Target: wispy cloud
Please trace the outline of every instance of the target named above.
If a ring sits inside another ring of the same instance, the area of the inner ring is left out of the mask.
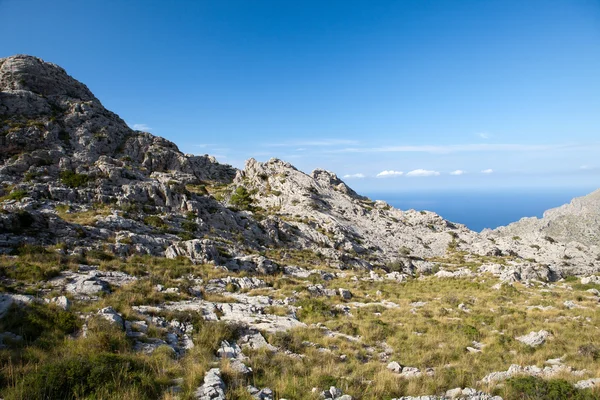
[[[462,175],[466,173],[466,171],[458,169],[459,170],[457,170],[450,172],[450,175],[454,175],[457,176]]]
[[[348,179],[360,179],[365,178],[365,175],[361,173],[357,173],[355,174],[347,174],[343,176],[343,178]]]
[[[479,132],[481,133],[477,133],[477,136],[483,139],[488,139],[492,137],[493,136],[489,133],[485,132]]]
[[[536,145],[518,144],[461,144],[457,145],[404,145],[398,146],[366,147],[350,147],[334,150],[330,152],[341,153],[371,153],[394,152],[417,152],[443,154],[461,152],[516,152],[539,151],[544,151],[560,149],[575,149],[583,147],[587,148],[589,147],[579,144],[558,144],[550,145],[540,144]]]
[[[326,147],[333,146],[340,146],[357,145],[360,143],[356,140],[334,139],[323,139],[321,140],[313,140],[303,141],[305,140],[297,141],[293,141],[278,143],[266,143],[265,146],[272,147],[318,147],[322,146]]]
[[[411,177],[422,177],[435,176],[439,176],[441,172],[430,170],[421,169],[417,169],[407,173],[406,176]]]
[[[382,178],[385,177],[393,177],[402,176],[404,173],[402,171],[388,170],[384,170],[376,175],[376,177]]]
[[[486,170],[482,170],[481,173],[486,174],[490,174],[494,172],[494,170],[492,169],[484,169]]]
[[[133,124],[132,128],[135,130],[143,131],[148,132],[152,130],[152,128],[146,124],[140,123],[142,124],[136,124]]]

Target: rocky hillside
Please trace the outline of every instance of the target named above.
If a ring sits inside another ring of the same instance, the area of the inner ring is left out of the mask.
[[[427,260],[444,256],[449,248],[481,255],[514,255],[517,266],[525,260],[534,267],[550,268],[559,275],[564,270],[574,274],[582,264],[586,273],[598,269],[597,242],[583,230],[593,231],[599,217],[593,201],[576,201],[569,207],[552,212],[540,222],[523,222],[482,236],[431,212],[395,209],[381,201],[372,201],[357,194],[331,172],[318,169],[307,175],[285,162],[274,159],[263,164],[249,159],[243,172],[219,163],[212,157],[181,154],[175,144],[145,132],[131,130],[116,114],[105,109],[86,86],[72,78],[60,67],[31,56],[15,56],[0,60],[0,168],[2,211],[0,218],[0,251],[9,252],[26,243],[63,246],[67,252],[81,254],[93,249],[122,255],[147,254],[170,257],[185,256],[197,262],[212,262],[233,269],[277,267],[276,263],[300,258],[318,263],[324,260],[338,268],[390,266],[407,273],[432,271],[436,266]],[[581,235],[566,235],[575,225],[581,228]],[[585,224],[577,223],[583,213]],[[575,261],[565,264],[565,256]],[[543,240],[549,234],[555,241]]]
[[[6,399],[88,398],[107,399],[269,399],[540,399],[555,398],[592,399],[600,397],[600,341],[598,333],[600,292],[598,232],[600,191],[548,212],[541,220],[529,219],[479,234],[428,211],[400,210],[357,194],[333,173],[319,169],[307,174],[276,158],[263,163],[250,159],[242,171],[219,163],[213,157],[182,154],[175,144],[145,132],[134,131],[60,67],[28,55],[0,59],[0,396]]]
[[[410,268],[423,257],[443,255],[451,237],[448,232],[460,234],[472,240],[474,233],[448,222],[433,213],[396,210],[381,202],[373,202],[356,194],[332,173],[319,170],[309,176],[278,159],[262,164],[250,159],[244,172],[219,164],[210,156],[183,155],[173,143],[145,132],[133,131],[116,115],[105,109],[86,87],[69,76],[59,67],[28,55],[1,59],[0,136],[3,144],[0,159],[4,213],[1,217],[0,247],[6,252],[26,242],[46,245],[62,243],[72,252],[101,249],[125,256],[136,253],[173,256],[187,256],[198,262],[211,261],[235,267],[251,261],[249,255],[288,248],[306,253],[306,257],[326,258],[343,268],[356,265],[368,267],[401,259]]]
[[[542,239],[548,237],[562,243],[576,242],[588,246],[596,246],[600,244],[600,189],[585,196],[573,199],[571,203],[546,211],[541,219],[535,218],[524,218],[507,226],[496,229],[497,234],[503,236],[513,236],[517,235],[534,239]]]

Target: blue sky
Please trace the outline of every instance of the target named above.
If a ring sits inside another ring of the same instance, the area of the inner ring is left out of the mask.
[[[525,187],[599,187],[600,181],[600,4],[597,0],[381,1],[133,1],[0,0],[0,57],[21,53],[31,54],[61,65],[73,76],[86,84],[106,106],[135,127],[171,139],[186,153],[215,155],[219,160],[241,168],[248,157],[264,160],[277,156],[307,172],[318,167],[334,171],[358,191],[419,189]]]

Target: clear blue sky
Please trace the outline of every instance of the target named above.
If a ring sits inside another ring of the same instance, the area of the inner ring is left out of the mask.
[[[560,187],[600,186],[600,0],[362,1],[148,1],[0,0],[0,58],[23,52],[61,65],[73,76],[88,85],[105,106],[133,125],[174,141],[184,152],[215,155],[220,160],[241,168],[246,158],[283,158],[306,172],[318,167],[334,171],[359,191],[440,188],[551,186]]]

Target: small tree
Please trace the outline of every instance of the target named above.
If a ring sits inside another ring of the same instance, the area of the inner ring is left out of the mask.
[[[232,195],[230,201],[231,204],[238,208],[242,210],[247,210],[251,209],[253,200],[250,194],[244,186],[238,186]]]

